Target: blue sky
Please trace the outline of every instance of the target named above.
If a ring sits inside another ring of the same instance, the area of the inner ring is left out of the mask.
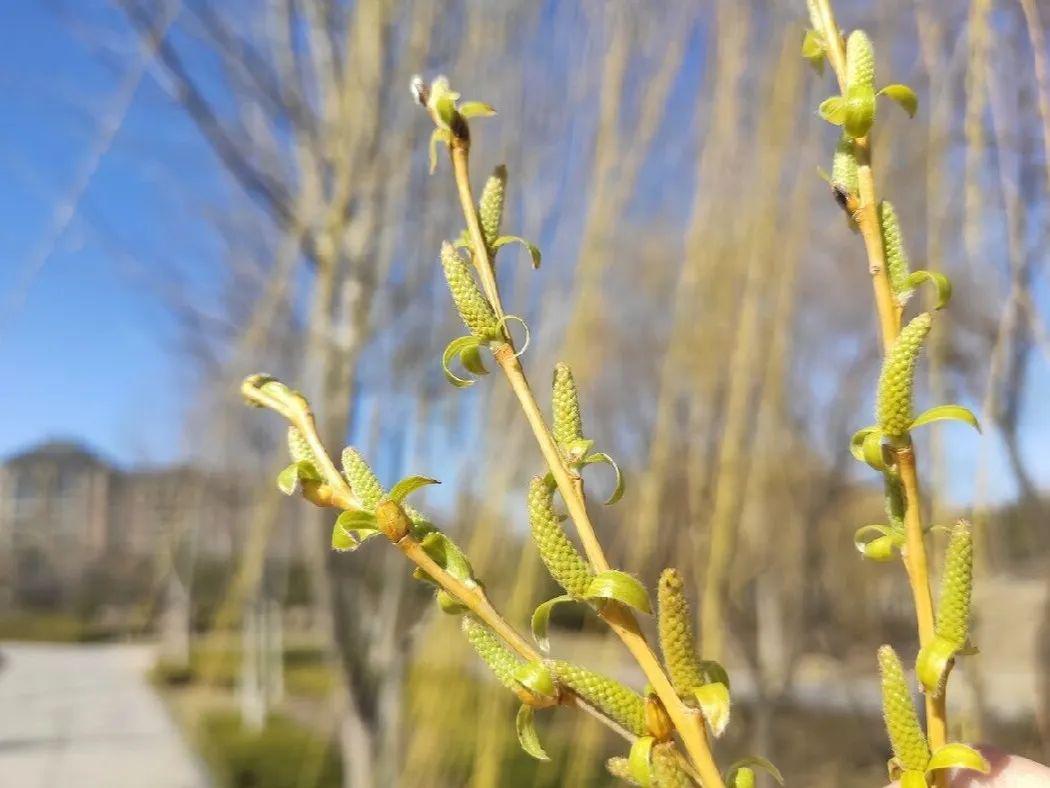
[[[19,3],[9,10],[0,32],[0,103],[5,113],[0,129],[0,273],[0,456],[48,438],[78,438],[120,463],[168,462],[183,456],[183,404],[174,392],[193,388],[192,366],[181,349],[179,327],[163,299],[147,283],[161,274],[182,300],[205,307],[218,293],[221,247],[206,213],[209,207],[223,205],[229,186],[206,145],[148,72],[140,81],[112,143],[100,159],[66,229],[56,236],[56,207],[71,193],[105,130],[100,119],[113,115],[136,67],[137,54],[121,17],[104,0],[89,0],[75,6],[77,22],[98,30],[127,48],[105,65],[88,44],[83,28],[68,23],[52,3]],[[963,502],[971,498],[977,456],[982,446],[993,454],[992,492],[998,497],[1010,492],[996,438],[980,441],[954,426],[945,435],[954,459],[953,498]],[[1039,408],[1030,407],[1027,448],[1037,480],[1050,483],[1050,467],[1041,448],[1049,425]],[[1029,398],[1036,403],[1050,385],[1043,363],[1036,361]]]
[[[111,146],[101,158],[66,230],[56,237],[57,212],[74,188],[105,132],[100,119],[115,115],[137,56],[132,50],[115,69],[104,67],[75,30],[46,3],[19,3],[7,12],[0,33],[0,95],[5,117],[0,127],[0,168],[5,186],[0,193],[0,377],[5,389],[0,410],[0,455],[48,437],[78,437],[119,462],[171,460],[181,454],[181,405],[169,392],[186,368],[178,351],[178,330],[169,310],[144,284],[149,266],[174,266],[183,276],[181,298],[208,298],[208,259],[216,253],[207,223],[192,214],[158,161],[181,172],[181,186],[191,183],[205,201],[220,192],[207,150],[149,75],[142,79]],[[85,19],[124,32],[118,16],[101,3]],[[173,235],[182,222],[190,231],[176,239]]]

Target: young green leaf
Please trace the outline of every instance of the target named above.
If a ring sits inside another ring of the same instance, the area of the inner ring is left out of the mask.
[[[595,575],[589,584],[584,594],[585,598],[595,600],[614,600],[647,614],[652,611],[648,593],[645,588],[636,578],[622,571],[610,569]]]
[[[866,558],[880,562],[892,561],[896,557],[896,552],[903,544],[903,536],[895,533],[887,525],[865,525],[854,533],[854,543],[857,550]]]
[[[731,710],[731,700],[728,687],[720,682],[713,682],[696,687],[692,691],[704,717],[716,738],[721,737],[729,723]]]
[[[514,672],[513,676],[517,684],[524,688],[536,701],[536,706],[550,705],[557,700],[558,692],[551,670],[540,661],[532,661],[521,664]]]
[[[495,239],[492,244],[493,249],[496,250],[510,243],[518,243],[525,247],[530,256],[533,268],[537,269],[541,266],[542,256],[540,249],[534,244],[518,236],[503,235]]]
[[[618,465],[608,454],[601,452],[596,452],[585,457],[582,462],[585,465],[597,463],[605,463],[611,466],[615,475],[615,481],[614,488],[610,495],[604,502],[605,505],[613,505],[621,499],[625,489],[623,477],[622,473]]]
[[[443,589],[439,588],[436,592],[435,597],[440,609],[445,613],[451,615],[461,615],[470,609],[464,605],[451,594]]]
[[[917,111],[918,105],[918,100],[916,94],[909,86],[902,84],[892,84],[884,87],[878,91],[878,95],[884,95],[895,102],[905,110],[909,117],[914,117]]]
[[[629,770],[632,777],[639,786],[652,786],[652,750],[654,742],[654,738],[650,736],[642,736],[632,744],[628,759]]]
[[[279,490],[284,494],[288,496],[294,495],[298,491],[299,485],[298,463],[293,462],[282,470],[277,476],[276,483]]]
[[[929,409],[921,414],[911,422],[909,429],[914,429],[921,426],[938,421],[949,420],[960,421],[968,424],[980,433],[981,429],[977,417],[967,408],[957,405],[941,405]]]
[[[519,709],[516,719],[516,727],[519,743],[524,751],[537,760],[546,761],[550,759],[541,744],[534,723],[534,708],[524,703]]]
[[[954,768],[970,770],[986,774],[990,772],[991,768],[989,763],[978,751],[967,745],[960,743],[949,743],[937,749],[932,755],[927,766],[927,773],[936,770]]]
[[[531,620],[531,629],[533,637],[541,651],[548,652],[550,646],[547,634],[550,616],[556,605],[578,601],[570,595],[561,595],[542,603],[534,610]]]
[[[451,142],[451,134],[447,129],[435,128],[431,135],[428,149],[429,153],[429,173],[432,174],[436,171],[438,161],[437,148],[439,143],[444,143],[447,147]]]
[[[823,73],[826,56],[826,43],[823,36],[815,30],[811,29],[807,29],[803,41],[801,49],[802,56],[819,74]]]
[[[842,96],[832,96],[823,101],[818,108],[818,113],[824,120],[833,125],[840,126],[844,124],[846,116],[846,103]]]
[[[451,371],[450,364],[454,358],[459,357],[464,367],[469,369],[468,363],[474,364],[473,359],[468,360],[464,358],[464,354],[468,354],[472,351],[476,351],[482,341],[473,335],[460,337],[451,341],[446,347],[442,356],[442,367],[447,381],[458,388],[468,387],[474,384],[475,380],[460,378]]]
[[[770,774],[777,783],[782,786],[785,784],[783,776],[777,767],[770,761],[764,757],[756,756],[748,756],[734,762],[726,772],[726,778],[727,782],[731,782],[733,775],[739,770],[743,769],[758,768]]]
[[[465,118],[480,117],[488,117],[495,116],[497,113],[494,107],[486,103],[478,101],[465,101],[459,108],[459,114]]]
[[[427,477],[415,475],[404,478],[395,484],[388,494],[388,499],[401,503],[409,494],[425,486],[441,484],[438,480]]]
[[[952,289],[950,280],[943,273],[920,270],[912,273],[906,279],[904,286],[908,291],[926,282],[933,284],[936,290],[937,298],[934,309],[938,310],[943,309],[951,299]]]
[[[424,550],[434,561],[451,575],[462,582],[475,584],[472,568],[469,561],[456,544],[444,534],[439,531],[433,531],[425,536],[420,543]]]

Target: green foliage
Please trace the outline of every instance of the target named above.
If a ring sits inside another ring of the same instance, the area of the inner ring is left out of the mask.
[[[337,749],[320,735],[282,716],[274,715],[267,719],[262,730],[252,731],[243,725],[238,714],[231,712],[211,712],[201,719],[197,738],[200,750],[211,771],[217,785],[226,788],[284,788],[300,784],[301,775],[313,773],[317,777],[308,784],[324,788],[335,788],[341,784],[342,774]]]

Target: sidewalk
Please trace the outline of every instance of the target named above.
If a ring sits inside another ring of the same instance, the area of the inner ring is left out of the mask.
[[[209,784],[202,767],[181,737],[159,698],[144,677],[153,658],[150,645],[107,645],[0,643],[0,772],[2,784],[29,788],[205,788]]]

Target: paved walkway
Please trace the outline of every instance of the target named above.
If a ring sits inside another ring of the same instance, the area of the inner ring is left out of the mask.
[[[152,648],[141,645],[77,645],[0,643],[0,785],[22,788],[205,788],[208,784],[203,770],[144,676],[152,660]]]

